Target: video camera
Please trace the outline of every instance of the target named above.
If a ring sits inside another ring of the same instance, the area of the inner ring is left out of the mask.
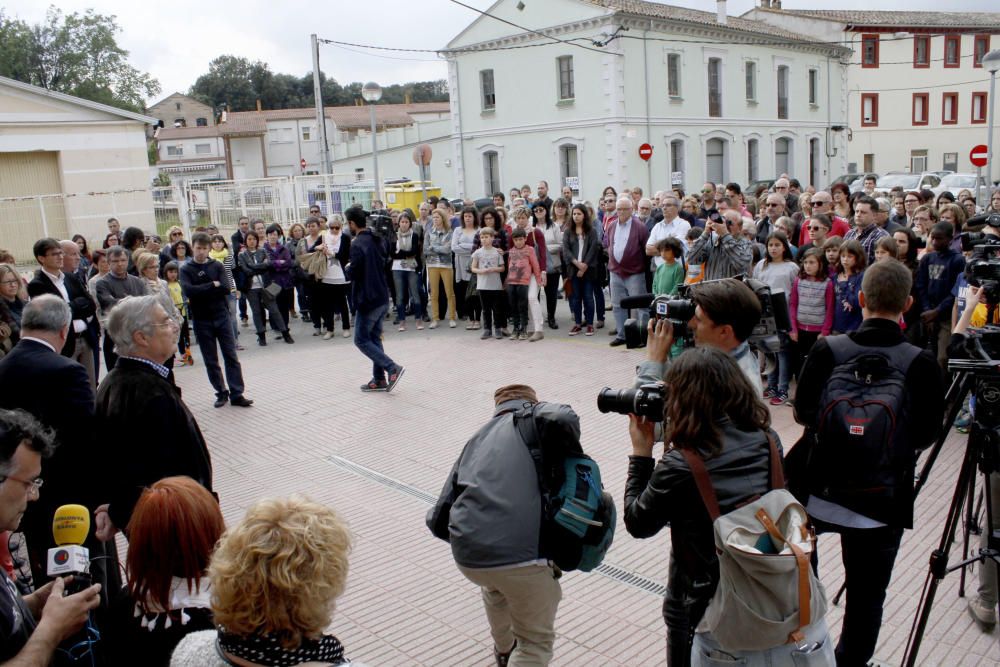
[[[390,245],[396,241],[396,232],[391,218],[387,210],[381,209],[379,210],[372,210],[367,217],[367,226],[375,235],[383,240]]]
[[[973,253],[966,264],[966,280],[971,285],[983,288],[984,301],[989,306],[1000,305],[1000,235],[968,232],[959,235],[963,251]],[[969,219],[983,222],[996,230],[1000,230],[1000,212]]]
[[[747,342],[756,350],[775,354],[787,345],[787,336],[782,335],[791,330],[786,297],[782,292],[772,293],[769,286],[762,282],[743,275],[736,278],[749,287],[757,297],[761,308],[761,316]],[[623,298],[620,303],[622,308],[632,309],[649,308],[649,319],[654,320],[668,319],[673,327],[674,340],[683,342],[685,349],[694,345],[693,334],[687,326],[695,313],[694,292],[701,286],[717,282],[717,280],[679,286],[677,297],[656,296],[649,294]],[[631,349],[645,345],[647,332],[634,317],[624,323],[626,346]]]

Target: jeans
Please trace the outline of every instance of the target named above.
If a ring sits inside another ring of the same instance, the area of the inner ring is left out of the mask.
[[[392,273],[397,297],[396,304],[396,321],[405,323],[406,317],[406,304],[403,295],[408,288],[415,319],[419,320],[423,318],[424,312],[419,289],[420,277],[418,272],[414,271],[393,270]]]
[[[227,298],[228,300],[228,305],[234,338],[238,341],[239,335],[239,319],[237,314],[238,298],[235,293],[230,293]]]
[[[768,374],[768,388],[775,389],[780,393],[787,394],[791,375],[792,355],[791,351],[787,345],[787,341],[782,341],[786,343],[784,348],[775,354],[776,365],[775,370]]]
[[[276,330],[284,332],[288,330],[287,325],[278,309],[275,299],[264,293],[262,288],[248,290],[247,294],[256,333],[259,335],[265,333],[265,321],[264,312],[266,310],[271,320],[271,324]]]
[[[621,299],[628,296],[635,296],[645,294],[645,278],[643,273],[634,274],[623,277],[615,273],[611,273],[610,283],[613,311],[616,322],[616,338],[621,340],[625,339],[624,324],[628,316],[629,311],[620,307]],[[644,330],[648,319],[648,309],[639,309],[639,325]]]
[[[240,295],[238,301],[239,313],[241,319],[247,319],[248,313],[248,301],[247,296],[244,290],[240,290]]]
[[[388,303],[366,311],[359,309],[356,314],[354,342],[357,348],[373,361],[373,372],[372,379],[378,383],[383,381],[387,372],[398,370],[399,366],[385,353],[382,343],[382,323],[388,308]]]
[[[574,274],[572,278],[571,294],[569,298],[571,308],[574,318],[574,324],[592,326],[594,321],[594,314],[595,306],[594,297],[595,285],[585,277],[583,278],[579,277]]]
[[[512,325],[515,333],[525,332],[528,322],[528,285],[508,284],[506,288],[507,296],[512,318]]]
[[[218,398],[236,399],[243,396],[244,384],[241,367],[236,350],[236,340],[233,335],[231,317],[227,314],[212,320],[194,320],[194,332],[210,382],[215,390]],[[225,382],[219,365],[217,345],[221,348],[225,367]],[[228,391],[225,385],[228,380]]]
[[[710,633],[695,633],[690,664],[694,667],[715,667],[719,665],[743,665],[747,667],[776,667],[780,666],[799,667],[826,667],[834,664],[834,651],[825,620],[820,619],[802,629],[806,646],[801,648],[798,643],[784,644],[770,649],[758,651],[731,651],[723,649],[715,640]]]

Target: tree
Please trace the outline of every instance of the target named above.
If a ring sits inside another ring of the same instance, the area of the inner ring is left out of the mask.
[[[139,112],[144,111],[145,99],[159,93],[160,87],[156,79],[132,66],[128,61],[129,52],[117,45],[116,35],[120,30],[113,15],[107,16],[90,11],[65,15],[55,7],[49,6],[44,22],[32,26],[21,20],[7,18],[0,13],[0,74],[40,87]]]

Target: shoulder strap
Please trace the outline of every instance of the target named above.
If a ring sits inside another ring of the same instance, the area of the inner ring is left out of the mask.
[[[770,486],[771,490],[785,488],[783,466],[774,437],[770,432],[766,432],[769,446],[770,472]]]
[[[534,407],[538,403],[518,410],[511,410],[513,421],[523,443],[528,450],[534,464],[540,490],[545,491],[545,485],[543,477],[542,449],[538,446],[539,438],[534,418]]]
[[[883,347],[868,347],[860,345],[851,339],[849,335],[830,336],[825,339],[833,354],[835,366],[844,363],[864,352],[869,352],[887,357],[892,365],[897,366],[905,376],[910,366],[923,349],[904,341],[893,346]]]
[[[681,448],[680,452],[688,464],[700,495],[713,522],[721,515],[717,497],[708,472],[700,455],[691,450]],[[769,447],[769,468],[770,486],[771,490],[784,488],[784,477],[781,459],[773,436],[768,431],[767,436]]]

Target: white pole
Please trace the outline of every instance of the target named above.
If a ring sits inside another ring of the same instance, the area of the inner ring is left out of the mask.
[[[996,70],[991,71],[990,86],[988,100],[989,107],[988,112],[987,164],[988,195],[992,196],[994,172],[993,155],[993,142],[994,126],[995,90]]]
[[[369,103],[372,141],[373,164],[375,184],[375,199],[381,200],[381,184],[379,172],[376,127],[375,102]]]
[[[319,49],[317,35],[312,33],[311,39],[313,66],[314,101],[316,109],[318,137],[321,144],[320,149],[321,163],[324,175],[330,173],[331,168],[322,96],[319,63]]]

